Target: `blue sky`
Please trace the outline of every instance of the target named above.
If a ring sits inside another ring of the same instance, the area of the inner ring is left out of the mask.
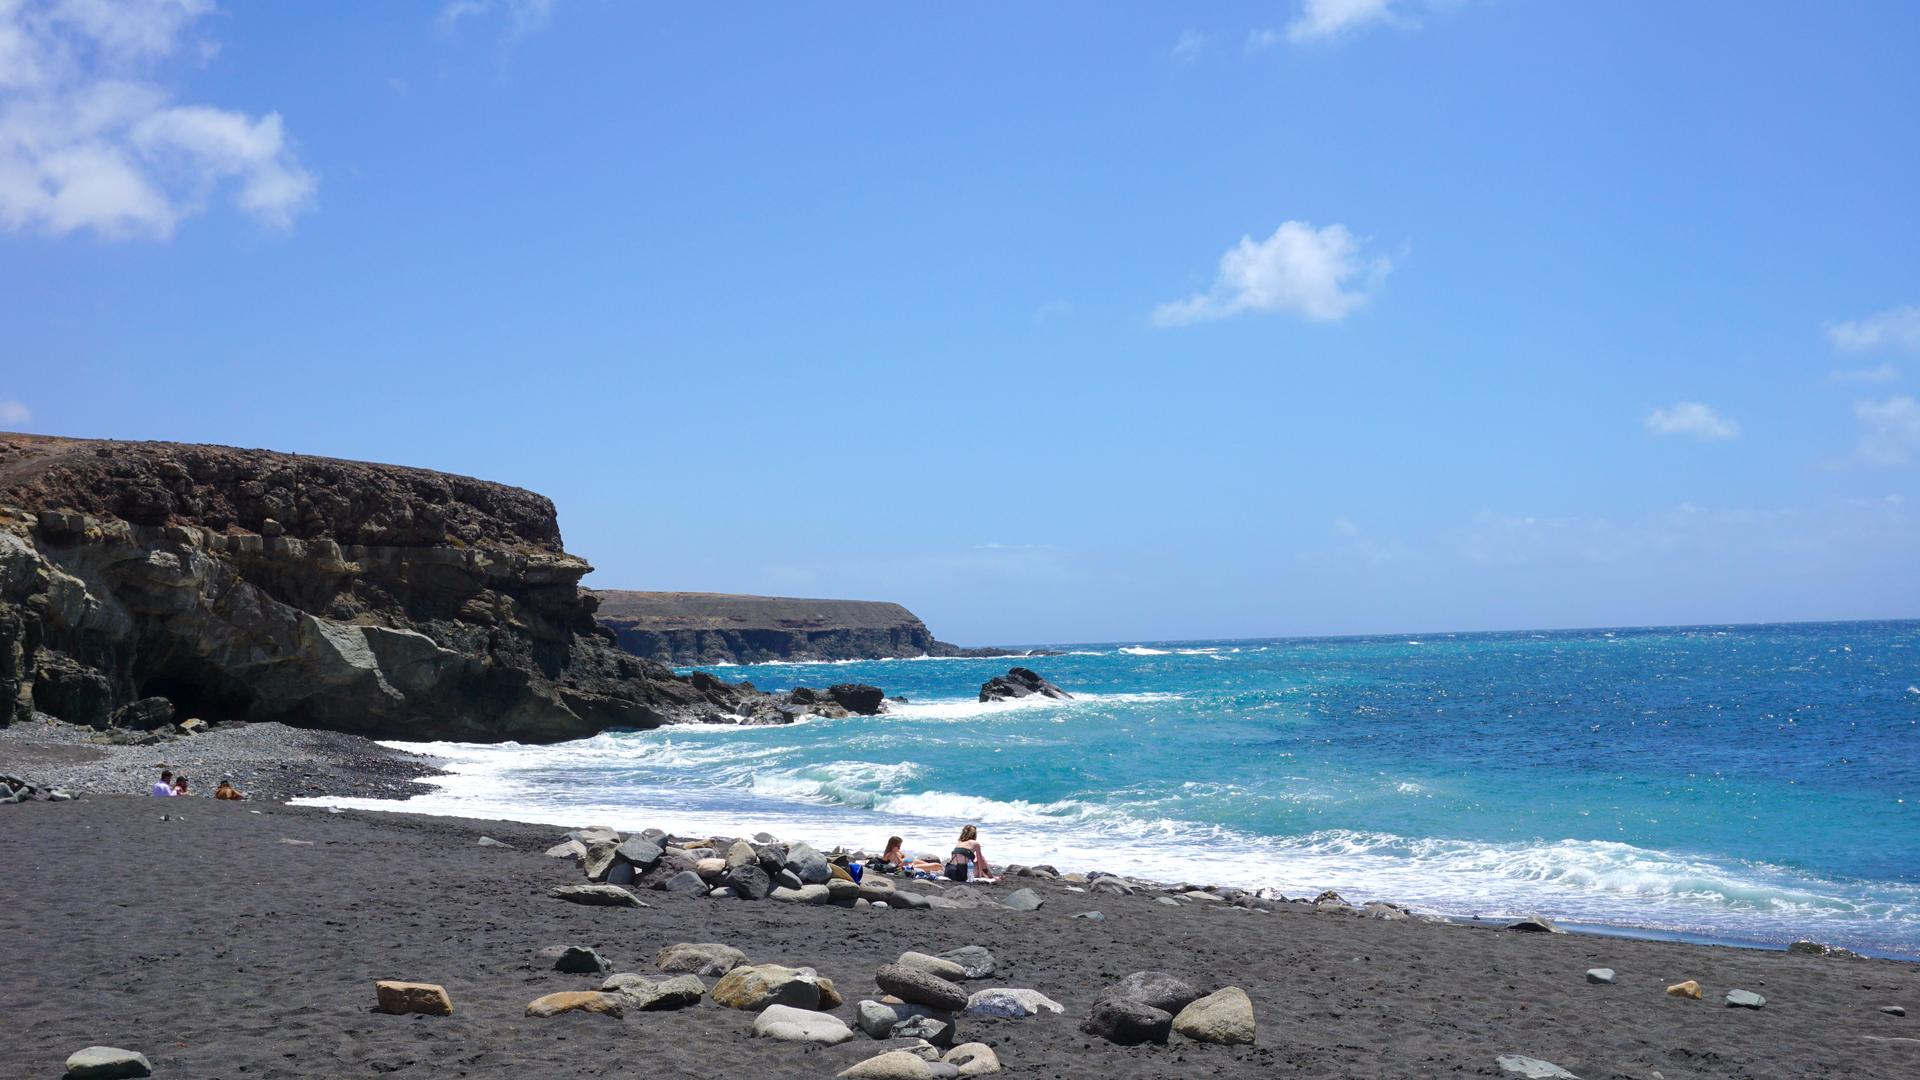
[[[581,0],[355,5],[0,0],[0,429],[213,442],[424,465],[523,485],[555,498],[569,547],[596,563],[593,585],[898,599],[950,640],[1010,642],[1920,616],[1920,196],[1920,10],[1912,5],[1351,0],[1243,4],[785,5],[746,12]]]

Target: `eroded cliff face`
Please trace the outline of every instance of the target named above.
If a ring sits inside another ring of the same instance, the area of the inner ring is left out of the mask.
[[[673,665],[851,660],[914,657],[987,657],[1049,655],[1050,650],[1015,650],[997,647],[961,647],[936,640],[924,622],[903,606],[888,602],[770,597],[734,594],[597,590],[599,623],[611,631],[622,648],[635,655]]]
[[[674,664],[892,658],[927,655],[943,648],[920,619],[896,603],[803,599],[705,593],[681,593],[598,590],[599,618],[626,650],[638,656]]]
[[[120,706],[154,695],[168,697],[182,717],[279,721],[388,738],[555,741],[615,728],[727,717],[776,722],[813,709],[704,676],[688,679],[620,650],[593,617],[598,602],[577,584],[591,566],[563,549],[552,502],[521,489],[417,469],[221,447],[0,435],[0,720],[39,711],[101,727]]]

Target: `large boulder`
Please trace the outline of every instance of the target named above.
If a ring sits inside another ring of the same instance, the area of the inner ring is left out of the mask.
[[[969,995],[963,988],[949,981],[916,969],[896,964],[889,964],[878,968],[874,981],[883,990],[905,1001],[949,1013],[959,1012],[966,1007]]]
[[[1255,1041],[1256,1027],[1252,1004],[1247,994],[1240,988],[1230,986],[1195,1000],[1180,1010],[1173,1020],[1173,1030],[1186,1037],[1201,1042],[1232,1045],[1251,1044]]]
[[[599,974],[610,971],[612,964],[591,948],[578,946],[568,946],[561,950],[553,965],[555,971],[574,974]]]
[[[1062,1005],[1037,990],[1012,988],[988,988],[976,992],[970,996],[964,1011],[967,1015],[1009,1018],[1025,1018],[1043,1013],[1060,1014],[1065,1010]]]
[[[992,953],[984,947],[975,945],[967,945],[939,954],[940,959],[956,964],[962,969],[962,979],[980,979],[993,975],[996,969],[996,961]]]
[[[1036,695],[1059,700],[1070,700],[1073,696],[1028,668],[1014,667],[1005,675],[994,677],[982,685],[978,701],[985,702],[1019,699]]]
[[[680,975],[664,980],[653,980],[640,975],[623,973],[611,976],[602,984],[601,991],[618,993],[624,996],[627,1007],[640,1011],[657,1011],[677,1009],[696,1005],[706,993],[705,985],[694,975]]]
[[[835,1075],[846,1080],[933,1080],[938,1075],[931,1064],[910,1051],[894,1050],[863,1060]]]
[[[1165,1044],[1171,1030],[1172,1018],[1168,1013],[1137,1001],[1124,999],[1109,999],[1098,1002],[1080,1028],[1084,1032],[1121,1045],[1134,1045],[1150,1042]]]
[[[721,879],[722,886],[731,888],[737,897],[744,900],[759,900],[767,897],[773,886],[768,874],[759,865],[750,863],[733,867]]]
[[[626,1000],[622,994],[596,991],[568,991],[548,994],[536,999],[527,1006],[526,1015],[532,1017],[549,1017],[569,1012],[582,1012],[619,1017],[624,1015]]]
[[[167,698],[160,696],[151,696],[133,702],[116,709],[110,717],[110,725],[117,728],[145,731],[153,731],[166,727],[172,723],[175,715],[174,705]]]
[[[832,876],[828,863],[823,855],[803,841],[790,846],[787,851],[784,868],[798,877],[803,884],[825,884]]]
[[[1160,971],[1141,971],[1133,973],[1105,990],[1101,996],[1104,1000],[1126,1000],[1138,1002],[1169,1014],[1175,1014],[1203,996],[1203,992],[1179,977]]]
[[[875,715],[881,712],[885,698],[885,691],[878,687],[862,684],[834,684],[827,691],[834,702],[851,712],[861,715]]]
[[[740,1010],[759,1010],[771,1005],[781,1005],[810,1010],[819,1007],[821,994],[816,973],[810,968],[792,968],[774,964],[737,966],[727,972],[711,990],[712,999],[719,1005]]]
[[[680,973],[715,977],[722,976],[746,962],[746,955],[740,950],[720,943],[678,943],[662,949],[656,954],[655,962],[660,971],[668,973]]]
[[[380,980],[375,983],[377,1005],[381,1012],[398,1015],[415,1014],[446,1016],[453,1014],[453,1007],[447,991],[441,985],[391,980]]]
[[[66,1060],[65,1080],[119,1080],[152,1076],[151,1064],[145,1056],[135,1051],[103,1046],[91,1046],[74,1053]]]
[[[646,907],[644,903],[622,886],[607,884],[590,885],[558,886],[550,890],[550,895],[573,903],[593,906]]]
[[[853,1033],[843,1021],[832,1015],[774,1003],[766,1007],[753,1021],[753,1033],[758,1036],[788,1041],[833,1045],[852,1039]]]

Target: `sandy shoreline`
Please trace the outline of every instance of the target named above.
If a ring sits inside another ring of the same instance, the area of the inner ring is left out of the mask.
[[[551,944],[591,944],[623,970],[652,974],[655,951],[682,940],[730,943],[758,961],[814,966],[837,983],[848,1005],[878,995],[874,970],[903,952],[986,945],[1001,962],[989,985],[1038,989],[1066,1006],[1066,1015],[1019,1020],[962,1017],[958,1038],[992,1044],[1007,1075],[1077,1077],[1501,1075],[1494,1058],[1514,1052],[1553,1061],[1581,1077],[1768,1077],[1908,1075],[1920,1062],[1917,1022],[1877,1011],[1896,1003],[1920,1014],[1920,965],[1594,936],[1526,934],[1455,925],[1383,921],[1289,904],[1267,913],[1227,905],[1071,892],[1059,882],[1013,881],[1042,895],[1043,908],[891,911],[713,899],[646,891],[647,909],[581,907],[550,898],[549,888],[583,880],[572,862],[539,854],[559,836],[552,826],[284,806],[100,796],[1,808],[0,851],[10,894],[0,913],[10,951],[0,989],[0,1075],[57,1076],[67,1054],[96,1042],[142,1050],[161,1076],[224,1077],[627,1075],[639,1064],[656,1076],[827,1076],[886,1047],[863,1036],[837,1047],[806,1047],[751,1037],[752,1014],[704,1003],[678,1012],[527,1019],[525,1004],[550,991],[592,988],[598,981],[556,973],[535,954]],[[1208,990],[1234,984],[1250,994],[1261,1031],[1253,1047],[1210,1046],[1175,1037],[1168,1046],[1118,1047],[1078,1031],[1101,988],[1141,968],[1174,971]],[[456,1002],[453,1018],[394,1017],[370,1011],[377,977],[442,982]],[[1767,996],[1759,1012],[1723,1007],[1721,995],[1738,986]],[[1706,987],[1706,1001],[1672,999],[1662,988],[1689,977]],[[1602,965],[1618,971],[1617,985],[1589,985],[1583,972]],[[486,834],[519,850],[476,846]],[[1070,917],[1100,909],[1104,923]]]

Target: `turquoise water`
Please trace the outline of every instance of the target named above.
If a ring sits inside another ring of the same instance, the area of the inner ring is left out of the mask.
[[[931,660],[711,669],[769,689],[866,681],[911,699],[888,715],[769,728],[713,726],[615,734],[557,747],[413,745],[450,758],[458,774],[407,809],[732,832],[751,826],[822,842],[876,847],[892,832],[914,847],[943,852],[961,823],[979,823],[988,858],[1266,888],[1293,896],[1335,887],[1350,899],[1386,898],[1451,915],[1537,912],[1566,920],[1768,944],[1804,937],[1895,955],[1920,956],[1920,622],[1899,622],[1080,646],[1030,665],[1077,696],[1073,702],[976,703],[977,687],[1009,660]]]

